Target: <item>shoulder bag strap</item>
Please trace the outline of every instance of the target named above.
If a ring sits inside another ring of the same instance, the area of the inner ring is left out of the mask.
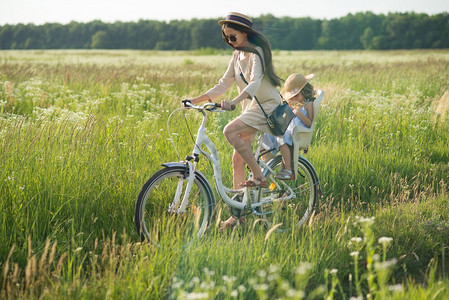
[[[258,100],[256,96],[254,96],[255,99],[263,113],[267,120],[268,120],[269,116],[266,113],[262,106]],[[240,65],[239,64],[240,72],[240,76],[243,82],[247,85],[248,85],[248,83],[245,78],[242,72]]]

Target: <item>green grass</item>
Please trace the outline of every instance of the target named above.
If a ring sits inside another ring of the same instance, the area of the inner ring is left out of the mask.
[[[308,158],[316,168],[324,191],[317,212],[307,225],[290,234],[267,231],[253,225],[255,218],[250,217],[246,225],[224,234],[217,231],[218,219],[208,235],[185,248],[176,233],[163,239],[161,249],[140,243],[133,224],[134,204],[142,185],[164,162],[182,160],[193,146],[182,114],[178,112],[170,123],[171,137],[166,129],[168,117],[183,98],[196,96],[213,86],[225,71],[230,55],[205,49],[197,52],[115,51],[2,51],[0,58],[0,298],[172,298],[266,299],[279,298],[336,299],[370,295],[379,299],[446,299],[449,295],[449,197],[449,141],[448,96],[449,51],[341,51],[275,52],[275,67],[284,79],[292,72],[315,73],[314,86],[326,91]],[[222,136],[222,128],[239,113],[213,114],[209,133],[221,154],[225,183],[231,184],[230,147]],[[191,111],[186,116],[192,131],[198,126],[199,117]],[[203,161],[201,171],[212,180],[209,164]],[[227,216],[227,209],[220,203],[221,219]],[[224,97],[232,97],[237,92],[233,88]]]

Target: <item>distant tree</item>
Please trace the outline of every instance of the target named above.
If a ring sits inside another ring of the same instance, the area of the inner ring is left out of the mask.
[[[384,23],[386,45],[387,49],[404,49],[411,48],[413,41],[413,37],[411,33],[411,26],[408,14],[403,13],[399,14],[393,14],[389,13]]]
[[[86,24],[75,22],[71,22],[65,27],[67,27],[67,31],[66,31],[68,43],[67,48],[72,49],[86,49],[91,47],[91,42],[92,37],[90,33],[88,32]]]
[[[7,25],[0,27],[0,49],[11,49],[11,45],[13,41],[13,37],[15,28],[15,26],[10,25]]]
[[[421,15],[418,22],[419,26],[418,33],[421,37],[422,43],[421,48],[449,48],[449,13],[443,13],[428,17],[425,15]]]
[[[46,40],[45,33],[36,26],[32,24],[29,24],[25,26],[26,38],[21,48],[24,49],[39,49],[46,48]]]
[[[25,45],[25,41],[29,38],[30,34],[29,27],[26,25],[22,24],[18,24],[14,29],[12,38],[11,49],[24,49]]]
[[[108,48],[117,49],[121,49],[128,48],[127,46],[128,42],[128,38],[126,34],[126,27],[125,23],[121,22],[116,22],[111,24],[110,24],[107,29],[107,46]]]
[[[132,24],[129,28],[128,32],[129,36],[129,43],[136,46],[130,48],[137,49],[155,49],[156,44],[160,39],[160,35],[162,28],[162,23],[157,21],[147,21],[141,20],[136,24]]]
[[[55,23],[48,23],[41,26],[41,30],[44,34],[46,38],[46,42],[45,49],[60,49],[69,48],[72,43],[71,39],[69,37],[69,26],[59,24]]]
[[[384,36],[379,36],[381,35],[373,37],[370,43],[370,48],[368,49],[378,50],[382,50],[387,49],[387,43]]]
[[[255,25],[254,29],[262,33],[266,36],[270,43],[273,49],[282,49],[281,43],[283,36],[288,33],[284,29],[282,22],[279,22],[276,17],[271,14],[266,14],[252,20]]]
[[[317,42],[317,49],[337,49],[339,31],[338,24],[337,20],[333,19],[334,20],[329,20],[323,21],[322,25],[321,34]]]
[[[33,25],[30,25],[28,29],[30,33],[23,46],[23,49],[48,49],[47,42],[47,36],[46,36],[44,31],[40,30],[41,29]]]
[[[435,48],[449,48],[449,13],[445,12],[447,13],[438,14],[438,15],[431,16],[431,21],[434,26],[434,31],[438,32],[436,33],[435,34],[436,38],[432,41],[432,47]]]
[[[310,43],[305,36],[306,32],[302,30],[298,23],[294,19],[288,18],[283,18],[282,22],[278,23],[277,27],[278,37],[273,44],[273,48],[281,48],[287,50],[292,50],[299,49],[303,50],[305,45]]]
[[[189,24],[184,24],[185,31],[190,31],[190,44],[189,49],[212,48],[222,48],[226,45],[222,41],[220,28],[217,23],[218,20],[211,19],[207,20],[194,20]]]
[[[374,33],[371,27],[367,27],[364,32],[362,36],[361,35],[360,40],[362,44],[364,49],[374,49],[372,44],[374,37]]]
[[[192,38],[191,32],[194,28],[197,22],[193,21],[191,22],[183,20],[181,21],[175,20],[177,21],[171,21],[169,25],[172,27],[173,33],[172,33],[176,42],[173,46],[175,47],[174,49],[184,50],[188,50],[192,48],[192,43],[197,42],[198,46],[195,48],[201,48],[201,37]],[[203,24],[204,20],[199,20],[199,24]],[[198,43],[197,41],[198,38]]]
[[[363,49],[363,46],[360,40],[360,38],[364,32],[366,27],[365,23],[362,18],[360,18],[356,15],[348,14],[347,16],[340,18],[337,22],[339,30],[336,34],[337,34],[337,49]]]
[[[159,27],[159,38],[154,47],[154,49],[159,50],[174,50],[176,49],[175,44],[176,46],[177,42],[175,39],[176,34],[174,26],[171,25],[167,23],[163,22]]]
[[[321,34],[321,25],[322,21],[309,18],[300,18],[293,21],[292,31],[297,37],[288,37],[291,39],[296,41],[292,48],[293,49],[310,50],[315,49],[318,39]]]
[[[376,15],[370,12],[364,13],[358,13],[354,16],[357,18],[357,22],[359,27],[364,32],[361,32],[360,39],[363,49],[382,49],[382,42],[384,33],[383,24],[383,20],[385,19],[385,15]]]
[[[430,16],[426,14],[406,13],[374,14],[370,12],[350,14],[343,17],[324,21],[308,18],[275,17],[269,14],[254,18],[255,29],[263,33],[269,40],[273,49],[298,50],[323,49],[402,49],[425,48],[449,48],[449,13],[443,13]],[[0,49],[85,49],[92,48],[180,50],[207,48],[222,49],[228,47],[221,39],[220,30],[216,19],[194,19],[189,21],[183,20],[176,20],[169,22],[142,20],[135,22],[126,22],[104,23],[98,20],[87,23],[72,22],[66,25],[51,23],[38,26],[32,24],[0,25]]]
[[[107,32],[103,30],[99,30],[101,31],[97,31],[92,37],[92,41],[91,46],[93,49],[104,49],[109,48],[109,41]]]

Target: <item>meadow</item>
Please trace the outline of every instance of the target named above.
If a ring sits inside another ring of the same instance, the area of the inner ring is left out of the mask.
[[[310,148],[305,156],[316,168],[323,190],[316,212],[306,225],[289,234],[255,227],[256,217],[250,217],[246,224],[224,233],[218,231],[219,218],[207,235],[184,248],[176,234],[164,237],[163,248],[141,242],[133,223],[135,201],[145,181],[166,162],[183,160],[192,147],[190,132],[198,126],[198,115],[186,113],[187,127],[182,113],[170,123],[170,133],[166,130],[169,113],[180,106],[180,100],[199,95],[214,85],[225,71],[232,52],[205,50],[187,52],[133,51],[46,50],[42,51],[0,51],[0,299],[55,299],[65,298],[142,299],[449,299],[449,50],[377,51],[274,51],[274,63],[278,74],[284,79],[291,73],[315,73],[314,86],[326,91]],[[220,151],[225,182],[231,184],[231,149],[222,135],[223,128],[238,111],[213,115],[209,133]],[[201,171],[211,179],[212,171],[204,160]],[[220,219],[228,217],[228,210],[220,203]],[[223,98],[236,95],[234,87]]]

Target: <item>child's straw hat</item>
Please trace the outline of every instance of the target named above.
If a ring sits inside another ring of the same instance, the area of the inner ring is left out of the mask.
[[[297,95],[304,87],[314,76],[314,74],[309,74],[305,76],[297,73],[294,73],[289,76],[285,82],[284,87],[284,92],[283,97],[288,100],[289,99]]]

